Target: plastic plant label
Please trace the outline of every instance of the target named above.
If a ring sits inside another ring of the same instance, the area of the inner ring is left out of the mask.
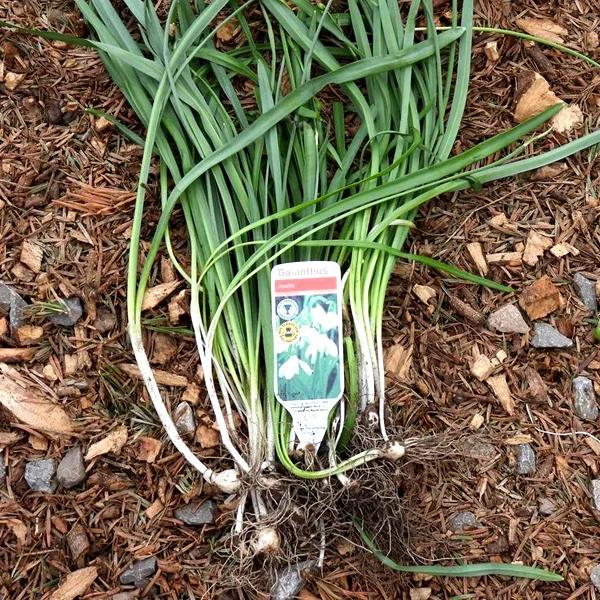
[[[342,396],[344,384],[342,333],[342,304],[340,267],[336,262],[308,261],[277,265],[272,269],[271,280],[275,370],[274,387],[276,398],[292,416],[294,432],[302,445],[312,444],[318,447],[326,432],[330,412]]]

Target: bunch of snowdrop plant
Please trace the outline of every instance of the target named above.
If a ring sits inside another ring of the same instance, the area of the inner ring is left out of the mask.
[[[418,209],[431,199],[542,167],[600,142],[598,131],[542,154],[531,152],[532,134],[561,109],[558,104],[524,122],[451,157],[465,107],[470,75],[473,11],[472,0],[453,1],[450,28],[436,29],[432,0],[413,0],[401,9],[397,0],[349,1],[334,14],[331,1],[317,5],[305,0],[211,0],[172,0],[166,20],[160,20],[151,1],[124,0],[129,14],[120,14],[108,0],[75,0],[96,38],[88,43],[99,51],[108,71],[147,130],[132,229],[128,279],[128,312],[130,341],[150,398],[171,441],[203,478],[228,493],[240,494],[237,529],[243,528],[247,501],[259,523],[272,510],[260,489],[277,481],[281,470],[303,480],[339,477],[344,484],[353,468],[378,459],[398,460],[406,452],[402,441],[391,439],[387,432],[382,323],[386,288],[397,259],[418,260],[449,275],[508,292],[507,288],[427,258],[401,251]],[[231,465],[216,471],[200,460],[178,433],[152,371],[143,343],[142,303],[159,252],[166,252],[189,287],[191,319],[209,401]],[[338,346],[333,340],[335,308],[317,297],[299,318],[299,334],[292,344],[273,340],[269,271],[278,262],[335,260],[344,272],[344,310],[345,395],[330,417],[324,464],[313,469],[295,458],[290,415],[274,396],[274,378],[319,387],[327,384],[327,364],[338,361]],[[159,168],[161,217],[152,232],[143,227],[151,165],[156,158]],[[357,419],[370,414],[375,425],[369,447],[353,455],[348,451]],[[170,226],[183,223],[188,233],[189,268],[184,268],[172,253]],[[230,50],[215,45],[216,30],[236,20],[244,42]],[[278,545],[277,531],[267,526],[257,534],[254,548],[261,552]],[[141,236],[150,235],[148,251],[140,258]],[[138,31],[135,38],[125,24],[132,16]],[[240,98],[240,89],[253,89],[253,98]],[[235,427],[236,414],[243,418],[244,428]],[[350,133],[347,122],[357,123]]]

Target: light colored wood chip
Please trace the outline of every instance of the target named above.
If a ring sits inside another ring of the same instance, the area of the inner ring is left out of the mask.
[[[22,73],[15,73],[10,71],[5,73],[4,80],[4,84],[6,88],[10,91],[15,91],[24,80],[26,75]]]
[[[220,441],[220,437],[218,432],[211,426],[205,424],[201,424],[197,427],[195,436],[197,441],[202,448],[213,448],[219,445]]]
[[[574,246],[566,242],[562,242],[555,245],[550,249],[550,253],[556,257],[561,258],[569,254],[576,256],[580,254],[580,251]]]
[[[582,111],[578,105],[573,104],[573,105],[566,106],[557,114],[552,118],[551,123],[552,127],[557,133],[564,134],[569,133],[582,127],[584,122],[584,119]]]
[[[35,273],[39,273],[41,269],[43,257],[43,248],[38,244],[26,239],[22,242],[20,257],[20,261]]]
[[[91,445],[85,456],[85,460],[89,461],[98,456],[110,453],[119,454],[126,443],[128,438],[128,433],[127,428],[123,425],[121,425],[107,436],[101,440]]]
[[[158,515],[165,507],[160,499],[157,499],[146,509],[145,514],[148,519],[152,519]]]
[[[490,41],[485,44],[484,51],[488,60],[491,62],[496,62],[500,59],[500,55],[498,49],[498,45],[497,41]]]
[[[585,437],[585,442],[596,455],[600,456],[600,441],[594,437],[586,436]]]
[[[503,363],[508,357],[507,353],[502,349],[498,351],[495,356],[499,363]]]
[[[423,303],[427,305],[431,299],[435,298],[437,293],[435,289],[429,286],[416,284],[413,287],[413,291],[415,294]]]
[[[44,437],[40,435],[34,434],[29,434],[29,443],[33,449],[40,451],[46,451],[49,446],[48,440]]]
[[[160,263],[160,267],[161,279],[163,283],[167,283],[175,281],[177,278],[174,265],[167,257],[162,257]]]
[[[231,19],[219,26],[215,33],[215,35],[219,41],[224,42],[228,42],[232,40],[235,36],[239,30],[239,24],[236,18],[231,18]]]
[[[560,161],[540,168],[533,171],[530,177],[530,180],[535,181],[545,181],[553,179],[568,169],[568,165],[564,162]]]
[[[142,311],[153,309],[169,296],[180,286],[181,282],[179,281],[173,281],[160,284],[147,289],[144,295],[142,306]]]
[[[485,258],[483,252],[481,243],[477,242],[472,242],[467,244],[467,249],[470,255],[472,260],[481,276],[486,276],[489,269]]]
[[[150,463],[154,463],[162,447],[162,442],[154,438],[143,436],[136,440],[136,444],[135,455],[136,459]]]
[[[489,385],[497,399],[508,415],[514,415],[515,403],[510,391],[506,378],[504,374],[499,374],[488,378],[486,382]]]
[[[590,50],[594,50],[600,46],[600,42],[599,34],[595,31],[592,30],[585,33],[584,36],[584,41],[586,49]]]
[[[469,424],[469,428],[472,430],[477,430],[484,424],[485,420],[484,416],[479,413],[476,413],[472,418]]]
[[[540,113],[562,101],[550,89],[549,83],[538,73],[532,73],[531,82],[520,96],[517,102],[514,114],[514,120],[520,123]]]
[[[42,372],[43,377],[48,381],[52,382],[57,381],[59,377],[55,370],[54,366],[50,362],[43,367]]]
[[[181,397],[181,402],[187,402],[193,406],[197,406],[200,401],[200,392],[201,394],[200,386],[194,382],[190,382],[187,386]]]
[[[412,365],[413,346],[405,347],[399,344],[395,344],[384,351],[384,363],[385,371],[401,381],[407,380],[410,369]]]
[[[18,281],[29,282],[33,281],[35,277],[35,273],[28,268],[21,262],[17,262],[10,271]]]
[[[18,542],[21,546],[25,544],[27,540],[28,529],[24,522],[20,520],[15,518],[11,518],[6,521],[6,524],[10,529],[16,538]]]
[[[96,567],[86,567],[71,573],[66,577],[61,585],[50,596],[49,600],[72,600],[86,593],[99,574]]]
[[[74,424],[66,412],[59,406],[42,397],[36,389],[22,378],[16,370],[4,364],[0,364],[0,403],[18,419],[36,430],[60,434],[71,434],[74,430]]]
[[[492,374],[494,370],[494,366],[488,358],[488,357],[484,355],[480,355],[475,361],[472,365],[470,369],[471,374],[480,381],[484,381]]]
[[[35,345],[41,340],[44,334],[44,329],[40,326],[32,325],[28,324],[24,324],[14,330],[14,337],[17,343],[21,346]]]
[[[12,432],[0,431],[0,451],[9,446],[17,442],[21,437],[20,433]]]
[[[486,257],[487,262],[490,264],[503,264],[511,266],[518,266],[522,264],[523,252],[502,252],[500,253],[488,254]]]
[[[177,352],[178,346],[173,336],[161,333],[156,333],[153,337],[153,348],[151,356],[151,361],[155,364],[165,365],[167,363],[174,357]]]
[[[9,332],[9,328],[8,321],[5,317],[0,317],[0,336],[5,337],[3,336],[7,336]]]
[[[112,127],[112,123],[106,118],[104,116],[100,116],[95,119],[94,124],[94,128],[97,132],[101,133],[111,127]]]
[[[515,20],[516,25],[527,33],[533,36],[542,38],[561,44],[563,44],[568,33],[568,30],[550,19],[544,18],[529,18],[523,17]]]
[[[156,382],[160,385],[179,387],[186,387],[188,384],[188,380],[186,377],[167,372],[156,368],[153,372]],[[132,363],[126,363],[118,365],[121,370],[130,376],[135,378],[142,379],[142,376],[137,365]]]
[[[544,276],[533,283],[522,291],[519,297],[519,304],[525,311],[531,320],[534,320],[542,318],[562,307],[563,301],[558,289],[552,282],[548,276]]]
[[[79,368],[79,359],[77,354],[64,354],[64,375],[69,376],[73,375],[78,372]]]
[[[512,437],[505,439],[504,442],[507,445],[514,445],[529,444],[533,442],[532,436],[525,434],[517,434]]]
[[[35,353],[35,349],[31,348],[0,348],[0,363],[13,363],[26,362],[31,361],[34,357]]]
[[[409,594],[410,600],[429,600],[431,596],[432,592],[432,588],[428,587],[422,587],[418,588],[413,588],[409,590]]]
[[[535,266],[546,250],[551,247],[553,243],[552,239],[542,235],[533,230],[529,230],[527,239],[523,256],[523,262],[530,266]]]

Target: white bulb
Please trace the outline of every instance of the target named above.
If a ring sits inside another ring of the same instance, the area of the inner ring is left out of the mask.
[[[398,442],[392,442],[384,451],[383,455],[385,459],[392,461],[396,461],[403,457],[406,451],[404,446]]]
[[[280,547],[280,539],[276,530],[272,527],[264,527],[259,529],[252,541],[252,549],[258,554],[273,554],[277,553]]]
[[[217,473],[213,473],[210,482],[215,485],[222,491],[229,494],[237,492],[239,490],[241,483],[239,476],[236,470],[232,469],[228,469]]]

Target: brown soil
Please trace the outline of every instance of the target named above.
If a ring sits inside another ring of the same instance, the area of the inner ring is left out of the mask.
[[[134,117],[93,52],[2,31],[0,61],[6,78],[0,87],[0,282],[10,283],[31,304],[76,296],[84,302],[84,317],[73,327],[60,327],[39,316],[31,321],[45,330],[27,362],[21,356],[13,367],[81,424],[74,437],[44,436],[4,411],[0,412],[0,434],[19,433],[2,451],[7,468],[6,483],[0,486],[0,598],[47,598],[65,576],[81,567],[96,566],[98,576],[83,598],[109,598],[132,587],[119,584],[119,575],[135,560],[155,555],[159,568],[147,587],[126,598],[217,598],[223,591],[222,554],[215,555],[215,541],[230,527],[233,508],[219,495],[217,524],[193,529],[174,519],[173,511],[191,499],[213,495],[166,441],[143,389],[121,366],[132,361],[125,333],[124,292],[131,210],[141,150],[85,112],[88,106],[104,110],[138,131]],[[600,248],[599,161],[589,152],[566,161],[563,171],[522,177],[439,200],[420,215],[411,250],[475,271],[466,244],[480,241],[484,255],[518,251],[532,230],[576,247],[579,253],[557,258],[547,251],[535,266],[492,263],[487,277],[514,287],[517,294],[545,274],[559,287],[565,305],[545,319],[576,342],[570,351],[535,350],[526,335],[492,333],[479,318],[511,300],[510,296],[454,281],[421,266],[399,265],[390,290],[385,326],[387,342],[407,350],[404,368],[390,374],[390,399],[403,428],[421,435],[449,435],[463,444],[462,455],[453,446],[453,459],[420,460],[419,452],[402,469],[404,538],[393,551],[406,561],[464,557],[468,561],[517,561],[554,570],[565,576],[562,583],[536,583],[492,577],[444,580],[394,575],[356,549],[337,542],[329,551],[324,573],[311,579],[301,598],[452,598],[539,599],[596,598],[588,573],[599,558],[598,514],[593,508],[590,484],[600,469],[600,443],[574,432],[596,433],[596,424],[579,420],[572,411],[571,379],[585,373],[600,387],[600,358],[587,314],[573,291],[572,276],[580,270],[597,279]],[[471,97],[459,141],[464,148],[511,125],[517,80],[528,71],[542,72],[559,98],[581,106],[588,130],[596,127],[600,117],[600,73],[576,59],[514,39],[481,35],[474,46]],[[600,59],[588,34],[599,26],[595,2],[483,0],[477,6],[479,23],[511,28],[518,16],[546,16],[568,28],[568,44]],[[76,443],[86,449],[121,425],[126,425],[130,438],[121,453],[101,456],[87,463],[88,481],[76,490],[48,494],[29,491],[23,476],[27,459],[61,456]],[[149,331],[147,344],[162,369],[183,379],[182,386],[166,388],[173,406],[183,394],[197,402],[210,431],[209,410],[204,413],[195,348],[184,334],[166,339],[159,331]],[[0,19],[86,35],[86,29],[70,1],[0,0]],[[510,416],[488,387],[469,373],[475,349],[491,358],[501,349],[508,355],[502,368],[516,408]],[[538,457],[536,473],[526,477],[515,473],[514,437],[527,436]],[[465,533],[450,533],[449,518],[458,511],[473,511],[482,527]],[[23,240],[32,240],[44,250],[41,267],[23,265]],[[437,293],[427,306],[411,291],[415,284],[431,286]],[[90,546],[78,558],[68,542],[84,531]],[[148,463],[143,437],[162,441],[158,456]],[[201,457],[218,459],[220,450],[205,441],[194,448]],[[494,64],[485,57],[484,45],[496,38],[501,59]],[[557,507],[551,516],[539,514],[539,501],[549,498]],[[168,321],[164,303],[153,316],[155,329]],[[7,87],[6,72],[25,75],[14,90]],[[172,275],[165,264],[155,275],[155,283],[167,282]],[[15,346],[3,333],[0,347]],[[146,223],[151,226],[159,212],[149,213]],[[548,137],[542,144],[550,148],[558,140]],[[481,416],[478,430],[471,425],[476,414]],[[185,262],[185,245],[178,252]]]

